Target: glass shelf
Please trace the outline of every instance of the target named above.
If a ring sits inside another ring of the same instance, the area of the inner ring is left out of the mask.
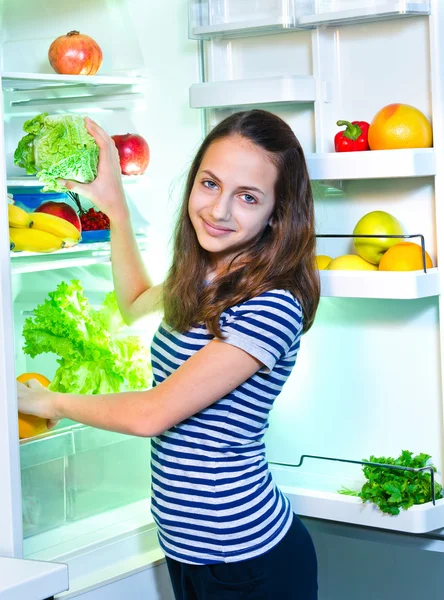
[[[334,153],[306,154],[306,161],[311,180],[335,180],[389,178],[432,176],[436,174],[435,153],[433,148],[417,149],[384,150],[340,153]]]
[[[110,242],[98,242],[94,243],[80,243],[75,246],[50,253],[10,252],[11,262],[11,270],[12,274],[18,274],[74,267],[81,267],[110,262]],[[140,251],[146,250],[146,235],[136,235]]]
[[[310,76],[273,76],[271,77],[261,77],[246,79],[219,81],[195,84],[190,87],[190,107],[195,108],[216,108],[232,106],[239,106],[275,103],[314,102],[316,98],[316,87],[314,78]]]
[[[380,272],[376,271],[338,270],[332,271],[320,270],[321,296],[328,297],[371,298],[390,299],[415,299],[440,295],[440,277],[438,268],[431,268],[425,273],[421,271],[388,271]]]
[[[100,103],[100,110],[123,108],[137,108],[146,97],[146,87],[149,82],[148,78],[105,75],[90,76],[3,72],[1,76],[4,99],[5,111],[16,116],[26,116],[44,110],[55,112],[61,107],[65,109],[69,106],[80,110],[95,103]]]
[[[40,188],[44,186],[36,177],[30,176],[12,176],[7,178],[7,187],[33,187]],[[122,175],[122,181],[124,185],[133,184],[146,183],[148,182],[148,178],[146,174],[136,176]]]

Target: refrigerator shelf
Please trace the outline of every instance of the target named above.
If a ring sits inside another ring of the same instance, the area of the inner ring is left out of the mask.
[[[298,27],[310,27],[334,25],[343,25],[363,23],[374,21],[388,20],[395,18],[421,16],[426,16],[430,14],[430,4],[429,0],[418,1],[412,2],[404,0],[378,0],[373,6],[360,2],[354,2],[353,8],[345,8],[341,10],[326,11],[316,14],[302,16],[298,21]]]
[[[7,178],[7,186],[14,187],[43,187],[43,185],[36,177],[30,176],[12,176]],[[124,185],[130,184],[145,183],[149,180],[144,173],[143,175],[136,176],[122,175],[122,181]]]
[[[53,112],[60,110],[91,108],[94,103],[99,103],[100,109],[137,108],[139,104],[146,104],[146,87],[149,82],[148,78],[104,75],[98,75],[90,76],[3,72],[1,76],[4,99],[5,112],[17,116],[23,116],[35,114],[42,111]]]
[[[416,149],[384,150],[356,152],[307,154],[306,159],[309,175],[312,180],[340,180],[363,179],[402,178],[432,176],[436,174],[435,152],[433,148],[420,148]]]
[[[60,250],[51,253],[13,252],[10,253],[11,261],[11,270],[12,274],[18,274],[50,270],[73,267],[81,267],[110,262],[110,242],[96,242],[92,243],[79,244],[73,247]],[[137,239],[140,250],[144,252],[145,248],[146,235],[138,235]]]
[[[320,270],[321,290],[321,296],[328,297],[370,298],[391,299],[415,299],[440,295],[440,276],[438,268],[431,268],[425,273],[421,271],[407,271],[403,272],[395,271],[366,271],[338,270],[332,271]]]
[[[438,499],[434,506],[431,502],[421,505],[416,505],[406,510],[402,510],[400,514],[396,516],[386,514],[380,511],[377,506],[371,503],[363,503],[360,498],[348,496],[333,492],[321,491],[290,486],[282,486],[281,489],[290,500],[295,513],[301,516],[316,518],[362,526],[416,534],[426,533],[444,527],[444,498]]]
[[[294,103],[307,103],[316,101],[316,87],[314,78],[310,76],[273,76],[267,77],[221,81],[193,84],[190,88],[189,96],[191,108],[217,108],[233,106],[241,106],[261,104]]]
[[[229,9],[225,9],[227,14],[223,14],[224,9],[216,5],[220,12],[216,15],[210,14],[209,9],[203,10],[202,1],[190,0],[190,4],[196,6],[196,10],[189,13],[194,16],[196,12],[200,16],[191,19],[189,37],[195,39],[233,38],[311,29],[322,26],[336,26],[372,22],[407,17],[430,15],[430,0],[425,0],[414,2],[403,0],[377,0],[371,3],[365,0],[354,0],[350,3],[346,0],[336,4],[334,10],[329,10],[332,4],[324,3],[324,9],[314,14],[308,2],[300,8],[297,4],[291,11],[285,3],[273,9],[269,9],[269,14],[261,14],[260,18],[254,16],[246,10],[244,16],[237,11],[235,17],[231,17]]]

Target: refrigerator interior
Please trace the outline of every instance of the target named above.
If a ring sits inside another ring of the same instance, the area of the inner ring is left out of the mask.
[[[440,184],[442,158],[440,88],[436,66],[431,61],[432,35],[429,2],[380,2],[376,0],[306,2],[247,0],[242,4],[234,1],[189,0],[188,9],[181,0],[153,4],[135,0],[57,3],[49,0],[36,4],[26,0],[26,20],[11,1],[4,4],[2,26],[2,73],[52,73],[45,56],[51,40],[75,27],[97,39],[104,52],[102,76],[147,77],[146,92],[122,103],[119,88],[83,102],[66,103],[51,92],[50,112],[73,110],[91,115],[110,133],[138,132],[150,143],[151,159],[146,178],[124,185],[136,227],[147,233],[144,243],[146,263],[155,283],[161,281],[169,265],[171,231],[186,169],[201,138],[201,116],[206,130],[232,112],[248,107],[266,108],[283,117],[293,128],[306,153],[315,196],[317,233],[350,234],[360,217],[375,209],[392,213],[410,234],[421,233],[435,268],[426,276],[437,284],[436,293],[390,296],[379,278],[365,281],[374,294],[356,298],[343,290],[323,295],[314,327],[303,339],[296,367],[273,408],[266,443],[276,479],[285,489],[296,507],[307,507],[309,517],[401,531],[395,516],[380,520],[336,493],[343,485],[358,490],[363,481],[361,466],[306,459],[301,467],[281,467],[272,463],[298,464],[304,454],[360,460],[373,455],[397,457],[403,449],[430,454],[437,469],[437,481],[442,481],[443,453],[438,246],[441,211],[436,199]],[[106,433],[65,422],[54,433],[21,444],[24,535],[25,556],[49,560],[64,556],[71,561],[73,577],[89,571],[93,562],[75,555],[80,546],[90,548],[92,558],[100,554],[115,532],[116,540],[130,522],[140,541],[121,550],[124,557],[142,553],[153,561],[160,559],[149,518],[149,441]],[[435,148],[430,151],[384,151],[351,158],[332,153],[337,119],[369,121],[382,106],[396,101],[414,105],[434,120]],[[113,287],[108,263],[39,270],[38,264],[23,273],[13,261],[12,278],[16,372],[43,371],[50,379],[56,367],[54,357],[27,358],[21,353],[23,320],[63,280],[80,279],[94,305]],[[9,92],[4,94],[6,163],[9,180],[20,176],[11,161],[24,119],[45,109],[45,101],[11,107]],[[350,239],[319,240],[318,253],[338,256],[352,251]],[[444,523],[441,505],[426,510],[434,516],[433,536],[439,540]],[[137,325],[137,331],[148,343],[160,315]],[[336,562],[324,577],[331,590],[341,588]],[[338,552],[355,553],[355,545],[338,542]],[[202,41],[199,66],[196,41],[187,40],[187,15],[192,39]],[[439,2],[431,2],[432,13],[444,23]],[[334,535],[318,535],[320,543],[335,546]],[[394,285],[420,278],[417,271]],[[403,531],[414,533],[410,520]],[[109,555],[117,549],[114,541],[109,547]]]
[[[135,232],[139,235],[145,263],[154,283],[162,282],[169,265],[173,225],[188,165],[201,138],[200,115],[188,107],[188,88],[198,75],[196,43],[187,39],[187,7],[178,1],[168,7],[149,6],[140,1],[67,2],[62,4],[49,0],[41,3],[25,2],[19,12],[16,3],[8,2],[2,6],[2,65],[3,87],[6,172],[8,185],[23,185],[24,170],[13,165],[13,155],[25,120],[44,111],[54,114],[69,112],[91,116],[111,135],[131,132],[143,135],[150,147],[150,164],[144,176],[125,179],[124,184]],[[114,525],[121,532],[126,522],[131,529],[143,518],[148,529],[153,528],[149,511],[150,479],[149,460],[150,440],[93,429],[65,420],[52,432],[21,441],[20,448],[24,550],[24,556],[50,560],[76,551],[95,537],[95,543],[112,535]],[[80,280],[92,305],[99,308],[107,292],[113,290],[109,252],[83,251],[77,254],[22,257],[12,255],[11,272],[16,375],[27,372],[37,372],[52,378],[58,366],[55,355],[40,355],[33,359],[23,353],[23,323],[62,281]],[[56,76],[47,59],[48,48],[53,39],[75,28],[91,36],[99,43],[105,60],[93,84],[67,85],[61,76]],[[140,336],[147,347],[162,315],[155,313],[124,332]],[[155,536],[149,535],[149,549],[158,551]],[[167,43],[162,24],[167,24],[172,43]],[[82,206],[88,208],[90,203],[81,197]],[[135,86],[126,85],[125,79],[136,82]],[[101,85],[107,78],[110,85]],[[34,81],[40,74],[42,81]]]

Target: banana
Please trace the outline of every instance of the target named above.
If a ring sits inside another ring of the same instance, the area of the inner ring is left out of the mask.
[[[12,204],[8,204],[8,219],[10,227],[19,228],[29,228],[32,224],[32,220],[31,215],[19,207]]]
[[[67,247],[72,246],[79,242],[81,235],[79,231],[73,224],[66,220],[57,216],[51,214],[40,212],[33,212],[32,217],[33,221],[32,228],[39,231],[46,232],[62,239]]]
[[[13,249],[14,252],[22,251],[39,252],[51,252],[63,248],[65,244],[62,239],[47,232],[31,229],[27,229],[9,228],[10,241],[15,245]]]
[[[10,250],[13,250],[15,246],[14,242],[10,239]]]

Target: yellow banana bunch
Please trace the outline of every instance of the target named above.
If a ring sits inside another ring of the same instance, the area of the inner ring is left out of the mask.
[[[81,235],[78,229],[70,222],[57,216],[51,214],[40,212],[32,213],[32,221],[33,219],[32,229],[51,234],[59,238],[64,241],[66,247],[73,246],[79,242]]]
[[[20,251],[41,252],[52,252],[60,249],[64,247],[65,243],[61,238],[47,232],[33,229],[13,228],[9,228],[10,242],[14,244],[13,251],[16,252]]]
[[[27,228],[31,226],[33,221],[32,220],[31,215],[19,207],[13,204],[8,204],[8,216],[9,226],[15,228]]]

